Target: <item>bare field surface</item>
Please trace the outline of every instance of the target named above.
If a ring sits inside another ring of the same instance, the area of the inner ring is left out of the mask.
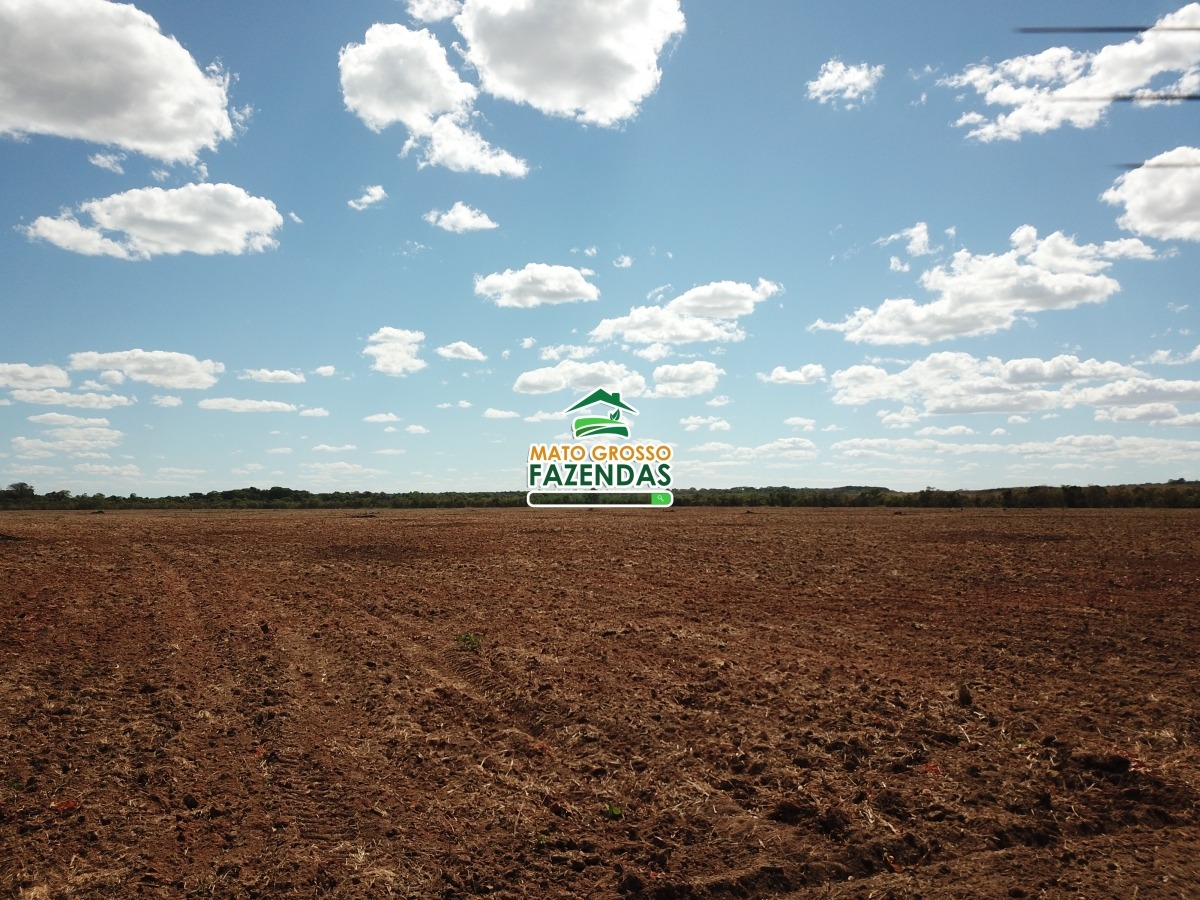
[[[1183,511],[682,510],[0,513],[0,895],[19,897],[828,897],[1200,897],[1200,527],[1200,513]]]

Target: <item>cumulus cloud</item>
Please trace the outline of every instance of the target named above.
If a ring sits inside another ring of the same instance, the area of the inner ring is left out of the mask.
[[[614,267],[621,268],[630,268],[633,264],[633,259],[627,255],[621,255],[613,261]]]
[[[610,361],[584,363],[569,359],[561,361],[554,366],[541,368],[522,373],[516,380],[512,389],[519,393],[542,394],[568,389],[581,392],[601,387],[618,391],[626,396],[640,396],[645,392],[646,384],[644,377],[639,373],[629,369],[623,364]]]
[[[462,5],[460,0],[406,0],[406,8],[409,16],[415,20],[423,22],[433,22],[445,20],[453,17],[460,11]]]
[[[782,366],[776,366],[769,374],[761,373],[757,374],[758,379],[766,383],[806,385],[822,380],[825,376],[825,368],[819,364],[806,364],[795,370],[789,370]]]
[[[347,44],[339,53],[340,82],[346,107],[376,133],[393,124],[403,124],[410,134],[403,153],[419,148],[423,153],[422,165],[442,165],[453,170],[522,177],[529,170],[524,161],[491,146],[468,126],[478,89],[463,80],[450,65],[443,47],[427,29],[413,31],[399,24],[374,24],[367,30],[363,44]]]
[[[40,239],[66,250],[90,256],[107,256],[127,260],[142,260],[161,255],[172,255],[186,252],[208,255],[227,253],[237,255],[276,248],[278,242],[270,236],[284,221],[271,200],[252,196],[235,185],[200,183],[169,189],[154,187],[136,189],[83,203],[77,210],[91,219],[90,225],[80,222],[76,212],[64,211],[56,217],[42,216],[21,229],[30,239]]]
[[[431,210],[423,217],[426,222],[447,231],[460,234],[471,231],[494,229],[500,226],[484,213],[467,205],[460,201],[456,201],[454,205],[447,211]]]
[[[493,419],[507,419],[521,417],[517,411],[503,410],[489,407],[482,414],[484,418]]]
[[[157,406],[164,408],[174,408],[182,405],[183,401],[180,397],[172,395],[154,395],[152,398],[152,403]]]
[[[733,320],[752,312],[757,304],[781,291],[781,285],[760,278],[755,286],[731,281],[722,281],[692,288],[663,305],[633,307],[627,315],[602,320],[590,333],[593,340],[621,339],[633,343],[671,345],[695,342],[731,342],[743,340],[745,333]]]
[[[411,434],[422,435],[429,433],[429,429],[422,425],[417,424],[413,424],[406,427],[406,431]]]
[[[1153,395],[1141,370],[1113,361],[1081,360],[1073,355],[1061,355],[1048,360],[1034,358],[1003,360],[993,356],[982,360],[964,352],[943,351],[914,362],[893,373],[877,365],[855,365],[831,375],[834,403],[856,405],[879,401],[895,402],[914,409],[914,416],[963,413],[1025,413],[1084,403],[1148,402],[1153,399],[1182,399],[1190,389],[1178,383]],[[1096,391],[1078,386],[1081,382],[1116,379],[1121,387],[1102,388]]]
[[[877,309],[860,308],[839,324],[817,320],[809,329],[840,331],[849,341],[877,344],[924,344],[952,338],[988,334],[1010,328],[1021,315],[1102,302],[1121,288],[1118,281],[1103,273],[1117,258],[1153,259],[1153,249],[1134,238],[1095,244],[1077,244],[1074,238],[1057,231],[1040,240],[1034,227],[1025,224],[1011,233],[1011,250],[1002,254],[973,254],[964,249],[955,253],[949,267],[937,266],[924,272],[918,280],[925,289],[938,295],[936,300],[923,305],[910,298],[887,299]]]
[[[134,401],[127,397],[111,393],[97,393],[93,392],[75,393],[61,391],[51,388],[19,389],[11,391],[10,397],[20,402],[47,405],[58,405],[77,408],[106,409],[131,405]]]
[[[709,361],[696,361],[691,363],[658,366],[653,373],[655,387],[649,396],[678,398],[693,396],[710,392],[716,388],[719,378],[725,371]]]
[[[800,428],[805,431],[812,431],[815,426],[815,420],[807,417],[793,416],[784,420],[784,424],[793,427]]]
[[[585,123],[610,126],[635,116],[642,101],[657,89],[661,76],[657,58],[668,41],[684,32],[685,22],[678,0],[616,0],[604,3],[564,3],[553,0],[528,0],[519,4],[499,0],[468,0],[454,22],[468,42],[466,58],[479,74],[482,89],[498,97],[528,105],[550,115],[569,117]]]
[[[693,432],[705,427],[712,431],[725,431],[730,430],[731,426],[726,420],[716,416],[700,417],[702,416],[690,416],[679,419],[680,424],[684,426],[685,431]]]
[[[697,446],[693,450],[697,452],[716,454],[718,460],[732,463],[781,459],[790,460],[815,458],[818,453],[817,447],[811,440],[795,437],[788,437],[753,446],[736,446],[722,442],[711,442]]]
[[[69,361],[70,370],[102,370],[119,373],[124,378],[168,389],[204,389],[216,384],[218,375],[224,371],[224,364],[208,359],[201,360],[189,354],[171,351],[133,349],[105,353],[89,351],[70,354]]]
[[[369,415],[363,418],[363,422],[374,423],[388,423],[401,421],[401,418],[393,413],[390,412],[386,413],[379,413]]]
[[[577,359],[583,359],[593,355],[599,351],[594,347],[565,344],[559,345],[550,345],[542,348],[539,352],[540,358],[544,360]]]
[[[13,388],[34,389],[67,387],[71,383],[67,372],[55,365],[43,365],[35,366],[23,363],[0,363],[0,388]]]
[[[364,188],[363,194],[358,198],[347,201],[347,205],[357,211],[362,211],[371,207],[379,203],[388,196],[384,188],[380,185],[374,185]]]
[[[300,416],[305,417],[325,417],[329,416],[329,411],[323,408],[316,407],[302,409],[299,413]]]
[[[454,359],[474,361],[484,361],[488,358],[482,351],[464,341],[455,341],[450,344],[436,348],[435,352],[440,356],[447,359]]]
[[[227,108],[229,78],[215,65],[203,72],[176,39],[162,34],[155,19],[131,5],[90,0],[57,0],[53,3],[11,2],[0,4],[0,34],[6,35],[0,59],[0,135],[45,134],[115,146],[167,162],[195,163],[199,150],[212,149],[234,135],[234,122]]]
[[[115,174],[124,174],[124,170],[121,164],[126,155],[119,153],[96,153],[88,156],[88,161],[93,165],[111,172]]]
[[[198,406],[203,409],[236,412],[240,413],[251,412],[294,412],[298,408],[293,404],[277,401],[232,398],[231,396],[222,398],[207,398],[199,401]]]
[[[237,376],[239,380],[248,380],[265,383],[280,383],[293,384],[304,383],[306,379],[302,373],[290,370],[247,369]]]
[[[312,448],[313,452],[334,453],[354,451],[358,448],[352,444],[348,444],[337,446],[325,444],[319,444]]]
[[[835,105],[840,101],[845,108],[852,108],[868,101],[873,97],[876,86],[884,75],[884,65],[871,66],[866,63],[848,66],[839,59],[834,58],[823,64],[816,79],[807,82],[807,96],[823,104],[828,103]]]
[[[531,308],[543,305],[595,300],[599,298],[599,288],[587,281],[586,276],[594,274],[591,270],[559,265],[530,263],[520,270],[512,270],[475,277],[474,292],[491,300],[499,307]]]
[[[423,332],[384,326],[368,337],[368,345],[362,353],[373,358],[372,369],[392,376],[405,376],[426,367],[427,363],[418,356],[425,336]]]
[[[1141,166],[1118,177],[1113,186],[1101,195],[1106,203],[1123,206],[1125,211],[1117,220],[1120,227],[1136,234],[1165,240],[1176,239],[1200,241],[1200,147],[1181,146],[1150,159]]]
[[[905,249],[909,256],[915,256],[930,255],[939,251],[941,247],[931,247],[927,222],[918,222],[913,226],[895,233],[887,237],[878,239],[875,243],[882,246],[886,246],[897,241],[904,241],[906,245]]]
[[[41,438],[13,437],[11,444],[16,457],[28,459],[41,458],[61,454],[77,457],[106,457],[109,451],[119,446],[124,433],[111,427],[107,418],[87,418],[59,413],[46,413],[28,416],[28,421],[41,427]]]
[[[1053,47],[1039,53],[1020,56],[995,63],[970,66],[960,74],[942,79],[939,84],[954,88],[972,88],[990,105],[1010,108],[991,119],[974,110],[962,116],[956,124],[970,128],[969,136],[985,142],[1001,139],[1017,140],[1025,133],[1041,133],[1067,125],[1088,129],[1101,121],[1114,98],[1150,93],[1194,93],[1200,81],[1200,31],[1186,30],[1200,26],[1200,4],[1191,3],[1159,19],[1156,24],[1167,28],[1153,28],[1124,43],[1109,45],[1096,52],[1075,51],[1067,47]],[[1148,90],[1159,76],[1178,74],[1175,84]]]
[[[313,373],[322,377],[330,377],[336,374],[336,368],[331,365],[323,365],[325,366],[320,366],[313,370]]]

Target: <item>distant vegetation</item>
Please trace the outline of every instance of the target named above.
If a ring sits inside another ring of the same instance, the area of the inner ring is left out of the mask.
[[[942,490],[931,487],[910,493],[872,486],[846,486],[834,488],[738,487],[723,489],[675,489],[674,506],[793,507],[1011,508],[1127,508],[1131,507],[1200,508],[1200,482],[1180,478],[1161,484],[1102,486],[1035,486],[971,490]],[[524,507],[526,491],[426,492],[334,492],[318,493],[282,487],[263,489],[255,487],[154,498],[97,494],[72,495],[68,490],[38,494],[32,485],[20,482],[0,491],[0,509],[118,510],[123,509],[302,509],[469,508]]]

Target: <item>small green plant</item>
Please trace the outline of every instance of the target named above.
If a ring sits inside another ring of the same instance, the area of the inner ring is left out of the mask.
[[[622,807],[614,802],[607,802],[604,811],[605,817],[611,820],[618,820],[622,818],[624,814]]]
[[[476,653],[479,651],[481,640],[480,636],[473,632],[465,632],[457,635],[455,639],[456,645],[460,651]]]

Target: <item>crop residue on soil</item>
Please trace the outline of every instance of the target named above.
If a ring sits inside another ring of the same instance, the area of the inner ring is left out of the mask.
[[[951,511],[682,509],[673,511],[547,510],[344,512],[0,513],[0,893],[6,896],[511,897],[926,897],[1011,896],[1186,897],[1200,894],[1200,730],[1196,686],[1200,638],[1200,514],[1187,511]]]

